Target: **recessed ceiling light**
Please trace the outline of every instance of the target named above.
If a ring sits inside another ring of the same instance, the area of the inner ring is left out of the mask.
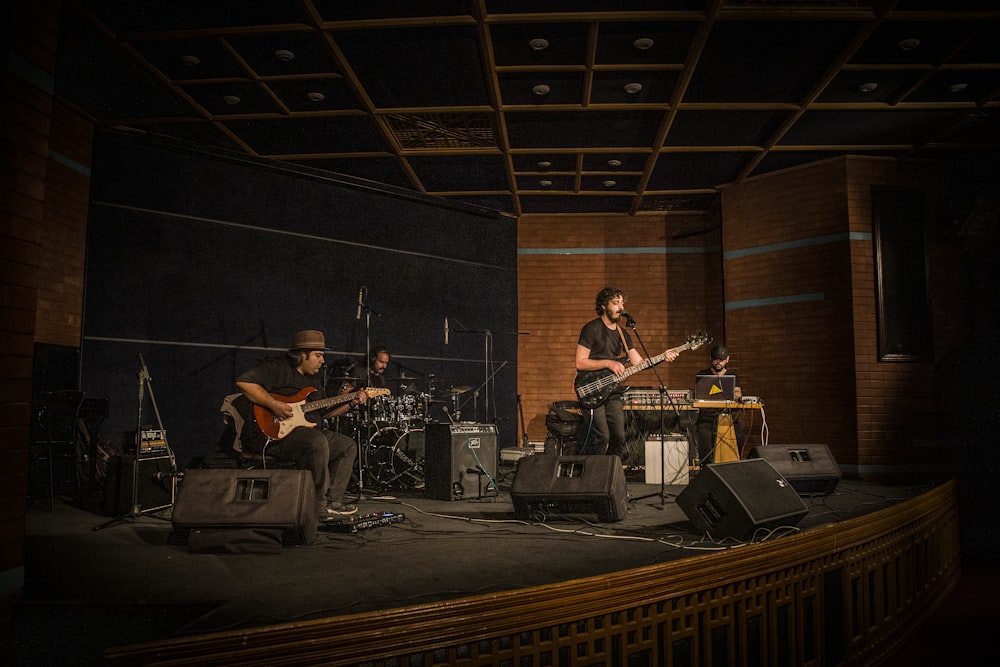
[[[859,86],[858,90],[863,93],[868,93],[872,92],[878,88],[878,84],[875,82],[866,82]]]
[[[241,98],[237,96],[233,95],[227,95],[223,97],[223,99],[227,105],[233,106],[237,105],[241,103]]]
[[[550,167],[552,163],[550,161],[546,161],[542,160],[544,161],[539,161],[537,162],[537,166],[543,169],[546,169]]]
[[[612,167],[619,167],[623,164],[620,160],[616,159],[612,159],[608,160],[607,164]]]
[[[920,44],[920,40],[916,38],[908,38],[901,40],[898,44],[898,48],[904,51],[911,51],[916,49]]]
[[[549,93],[551,89],[547,84],[538,84],[533,86],[532,90],[535,94],[540,96],[545,95]]]
[[[315,102],[320,102],[324,100],[325,96],[322,92],[312,91],[307,93],[307,97],[310,101]]]
[[[183,55],[179,58],[183,64],[187,66],[195,66],[200,64],[200,59],[193,55]]]
[[[956,83],[948,87],[948,91],[952,93],[956,93],[961,92],[967,89],[968,84],[964,83]]]
[[[639,50],[647,50],[653,46],[655,42],[649,38],[644,37],[636,39],[633,43],[634,47]]]
[[[535,51],[539,51],[544,50],[549,47],[549,43],[547,39],[541,38],[532,38],[528,43],[530,48]]]
[[[606,180],[602,182],[605,187],[612,187],[616,185],[616,181],[612,180]]]
[[[291,50],[280,49],[273,52],[276,58],[284,62],[288,62],[294,59],[295,55]]]
[[[538,184],[542,187],[549,187],[553,184],[551,180],[540,180]]]
[[[630,94],[634,94],[640,92],[643,88],[642,84],[637,82],[632,82],[625,84],[624,91]]]

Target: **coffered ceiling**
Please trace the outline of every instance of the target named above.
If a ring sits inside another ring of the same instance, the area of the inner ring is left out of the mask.
[[[103,124],[353,176],[512,213],[631,213],[710,210],[720,187],[762,173],[845,154],[967,159],[1000,152],[1000,3],[984,0],[64,0],[56,93]]]

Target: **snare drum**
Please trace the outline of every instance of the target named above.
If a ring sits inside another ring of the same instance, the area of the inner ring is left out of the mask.
[[[378,430],[370,439],[365,449],[365,465],[374,486],[407,489],[423,488],[424,482],[424,433],[422,429],[405,430],[394,427],[387,427]]]

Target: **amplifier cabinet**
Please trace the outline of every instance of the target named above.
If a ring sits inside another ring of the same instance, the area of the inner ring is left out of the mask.
[[[497,446],[497,430],[494,424],[472,424],[468,423],[446,424],[431,423],[425,426],[425,451],[424,468],[426,497],[441,500],[454,500],[474,498],[489,494],[495,482],[498,453]]]
[[[831,494],[839,484],[842,474],[827,445],[823,444],[803,444],[799,445],[774,445],[758,446],[751,449],[749,457],[765,459],[787,480],[800,496],[823,496]]]
[[[625,518],[628,508],[627,487],[621,460],[618,456],[598,455],[570,456],[534,455],[519,460],[510,493],[518,519],[543,521],[550,515],[596,514],[601,522],[617,522]]]
[[[168,508],[174,504],[176,468],[173,455],[169,453],[163,456],[139,457],[137,467],[134,454],[113,455],[108,461],[103,490],[102,510],[105,515],[116,516],[127,514],[132,511],[132,489],[134,476],[137,509],[145,513]]]
[[[309,544],[315,540],[318,528],[317,506],[311,472],[306,470],[271,469],[236,470],[232,469],[188,469],[185,474],[173,513],[172,522],[175,529],[217,529],[239,534],[238,529],[269,529],[281,532],[284,545]]]

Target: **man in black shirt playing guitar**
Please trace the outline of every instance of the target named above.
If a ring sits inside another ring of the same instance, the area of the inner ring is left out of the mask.
[[[605,383],[599,380],[591,382],[592,378],[610,378],[624,374],[627,362],[634,367],[643,364],[643,359],[632,343],[632,339],[621,324],[623,318],[625,298],[623,291],[614,287],[605,287],[596,295],[595,308],[598,317],[583,325],[579,336],[575,359],[577,374],[577,393],[584,408],[583,431],[580,435],[579,454],[610,454],[625,458],[626,446],[626,425],[621,393],[614,390],[614,383]],[[672,361],[678,357],[677,351],[669,350],[662,355],[665,360]],[[601,391],[600,385],[612,384],[607,391]]]

